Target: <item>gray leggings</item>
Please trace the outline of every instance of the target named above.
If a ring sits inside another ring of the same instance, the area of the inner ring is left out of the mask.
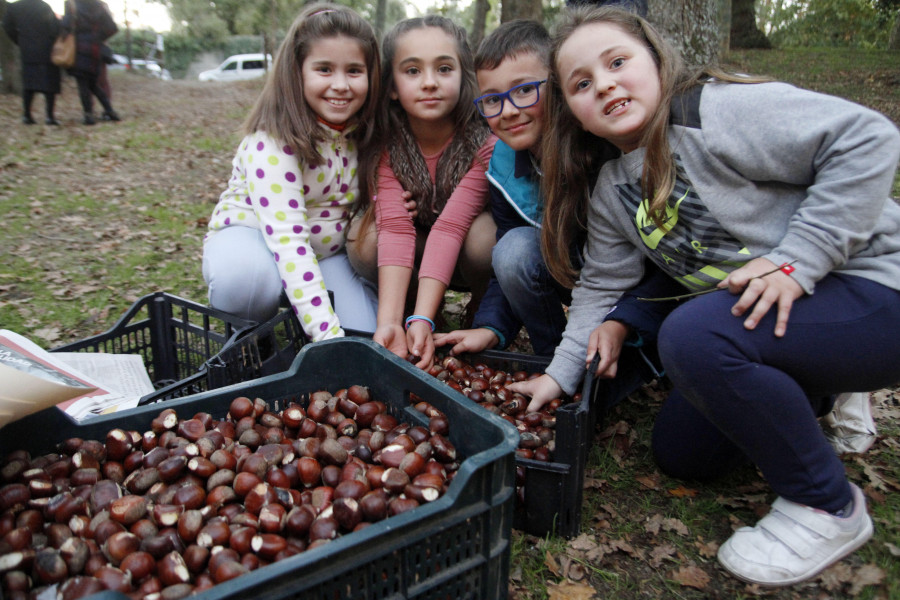
[[[217,232],[204,243],[202,271],[208,287],[209,304],[215,308],[244,318],[263,323],[277,314],[283,291],[281,275],[260,231],[254,228],[234,226]],[[343,328],[373,333],[376,324],[377,308],[377,293],[373,286],[357,274],[350,265],[345,250],[321,260],[318,264],[327,288],[334,295],[334,309]]]

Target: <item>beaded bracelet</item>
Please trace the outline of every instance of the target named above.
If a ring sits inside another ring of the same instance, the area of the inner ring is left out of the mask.
[[[405,319],[405,329],[408,330],[412,322],[417,321],[422,321],[427,322],[430,326],[432,333],[435,329],[435,325],[433,321],[427,317],[420,315],[411,315]]]

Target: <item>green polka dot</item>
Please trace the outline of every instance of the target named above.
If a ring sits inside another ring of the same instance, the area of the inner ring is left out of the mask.
[[[248,184],[249,186],[249,191],[252,192],[255,190],[255,183],[252,182],[252,181]]]
[[[255,156],[251,153],[248,153],[247,156],[247,162],[248,164],[253,162],[253,157]]]
[[[323,280],[322,282],[321,280],[320,285],[321,289],[325,290],[326,288],[326,286]]]
[[[290,239],[288,236],[283,236],[279,238],[279,241],[280,243],[285,245],[289,243]]]
[[[331,242],[332,238],[331,236],[327,236],[321,239],[322,243],[324,243],[326,244]]]
[[[353,176],[355,177],[357,173],[357,167],[353,167],[351,170],[351,176]]]
[[[333,202],[337,199],[335,195],[332,195],[327,198],[328,203],[329,202]]]
[[[312,316],[308,314],[303,316],[303,320],[305,324],[310,324],[312,320]]]
[[[282,221],[286,220],[286,215],[283,211],[280,211],[276,212],[275,217],[277,220]]]
[[[268,158],[268,163],[272,165],[276,165],[279,164],[279,158],[273,155]]]
[[[321,183],[322,182],[323,182],[325,177],[325,173],[320,172],[317,177],[317,182]]]
[[[293,295],[295,299],[299,299],[303,297],[303,292],[301,289],[298,289],[294,290]]]
[[[355,201],[355,195],[353,192],[349,192],[346,196],[347,199],[351,202]]]
[[[242,212],[237,216],[238,221],[239,220],[245,220],[247,216],[246,213]]]
[[[355,152],[355,144],[354,144],[351,142],[350,144],[349,142],[347,148],[350,153]]]
[[[295,263],[291,262],[287,262],[284,267],[286,272],[291,273],[295,271],[296,267]]]
[[[283,188],[280,184],[272,184],[271,189],[272,192],[276,194],[280,194],[281,193]]]

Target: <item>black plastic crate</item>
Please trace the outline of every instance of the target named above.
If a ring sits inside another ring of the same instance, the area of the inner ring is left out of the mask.
[[[582,396],[579,402],[561,405],[556,411],[555,446],[551,462],[516,457],[517,469],[524,468],[524,496],[516,504],[514,528],[536,536],[557,535],[570,538],[580,534],[585,470],[596,427],[600,424],[608,407],[619,402],[641,384],[639,380],[623,381],[597,380],[588,376],[582,386]],[[482,363],[492,368],[511,372],[520,370],[532,373],[543,373],[551,361],[550,357],[491,350],[459,357],[472,365]],[[626,348],[622,352],[627,355],[635,350]]]
[[[275,410],[293,401],[306,402],[305,394],[322,388],[332,391],[354,384],[368,385],[374,397],[386,403],[398,420],[427,426],[427,418],[413,408],[410,398],[415,394],[447,414],[451,423],[450,438],[463,460],[446,494],[436,501],[339,538],[323,546],[285,559],[197,594],[197,600],[266,598],[271,600],[292,599],[351,600],[368,599],[502,599],[507,597],[514,490],[514,453],[519,438],[514,426],[466,401],[451,389],[368,339],[348,338],[319,342],[303,348],[287,372],[165,403],[183,419],[203,411],[221,419],[235,396],[261,397]],[[35,454],[51,450],[54,444],[66,438],[102,439],[111,428],[146,430],[160,407],[146,406],[77,423],[58,410],[48,409],[29,416],[4,429],[0,441],[0,456],[19,448]],[[126,596],[111,591],[91,596],[92,600],[124,600]]]
[[[54,348],[52,352],[86,352],[132,354],[140,354],[156,391],[141,398],[140,405],[181,397],[213,389],[207,377],[207,362],[217,354],[230,346],[240,335],[254,327],[256,323],[161,291],[145,296],[133,304],[112,328],[105,332],[77,342]]]
[[[206,365],[210,390],[283,372],[289,369],[300,350],[309,340],[291,309],[281,311],[270,320],[244,333],[228,347],[211,358]]]

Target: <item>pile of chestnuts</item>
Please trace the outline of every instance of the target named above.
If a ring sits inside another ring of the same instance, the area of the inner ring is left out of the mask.
[[[70,600],[109,589],[119,591],[132,598],[166,600],[184,597],[332,540],[441,497],[459,467],[456,451],[448,437],[447,417],[432,408],[428,427],[400,423],[364,386],[354,385],[333,394],[322,390],[310,394],[306,406],[294,403],[274,412],[261,398],[235,397],[225,418],[218,420],[204,412],[182,419],[170,408],[161,411],[146,432],[112,429],[103,440],[67,439],[51,453],[35,457],[17,450],[0,460],[0,572],[4,600],[32,598],[56,585],[56,598]]]

